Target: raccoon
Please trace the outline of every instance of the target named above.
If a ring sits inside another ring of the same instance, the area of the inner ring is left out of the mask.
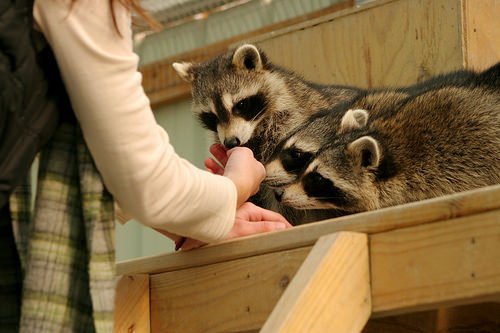
[[[350,213],[372,210],[500,183],[500,63],[481,73],[464,71],[442,76],[412,87],[387,91],[382,90],[370,92],[358,99],[341,112],[332,112],[321,114],[307,122],[281,144],[281,148],[266,165],[268,184],[277,188],[281,203],[296,209],[341,209]]]
[[[215,141],[221,143],[226,147],[246,146],[252,150],[256,159],[264,163],[274,152],[278,143],[313,114],[352,100],[364,92],[359,88],[336,85],[323,85],[307,81],[297,74],[270,62],[266,54],[254,45],[246,44],[201,64],[187,63],[174,63],[173,67],[181,77],[192,84],[193,109],[204,127],[215,133]],[[289,208],[284,208],[275,200],[273,192],[263,186],[258,195],[251,199],[260,206],[280,212],[293,224],[338,216],[330,210],[326,215],[316,210],[313,215],[303,211],[299,213]]]
[[[181,77],[192,84],[193,109],[204,127],[216,133],[216,140],[228,148],[239,146],[248,146],[259,161],[265,162],[274,151],[278,143],[313,114],[321,110],[330,109],[336,105],[353,99],[364,91],[359,88],[335,85],[323,85],[307,81],[295,73],[272,63],[264,52],[251,44],[246,44],[201,64],[187,63],[174,63],[173,67]]]

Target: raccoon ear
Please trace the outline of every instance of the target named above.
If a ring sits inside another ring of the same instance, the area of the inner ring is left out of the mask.
[[[250,44],[246,44],[237,48],[234,53],[233,57],[232,62],[237,68],[251,70],[261,70],[263,67],[263,60],[259,51],[256,46]]]
[[[182,62],[180,63],[176,62],[172,64],[172,65],[175,70],[182,79],[188,82],[192,82],[194,79],[194,64],[192,63],[186,62]]]
[[[346,112],[341,121],[339,133],[343,133],[352,130],[364,127],[367,123],[369,115],[367,111],[362,109],[357,109],[353,110],[351,109]]]
[[[381,151],[379,142],[370,136],[364,136],[359,138],[348,145],[347,148],[348,152],[356,159],[361,167],[369,168],[376,168],[379,166],[381,157]]]

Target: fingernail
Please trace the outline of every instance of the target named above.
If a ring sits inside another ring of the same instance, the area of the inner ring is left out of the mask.
[[[276,227],[277,230],[282,230],[286,229],[286,225],[282,223],[279,223]]]
[[[186,240],[186,237],[183,237],[179,239],[175,244],[175,251],[177,251],[181,249],[183,245]]]

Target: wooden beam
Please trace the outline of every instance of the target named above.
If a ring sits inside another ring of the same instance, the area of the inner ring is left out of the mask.
[[[276,253],[268,254],[177,271],[151,275],[151,326],[153,332],[211,333],[222,332],[245,332],[260,329],[285,289],[312,248],[308,247]]]
[[[303,225],[281,232],[276,232],[251,236],[201,248],[193,251],[169,253],[117,263],[117,274],[156,273],[177,270],[182,268],[193,267],[273,252],[313,245],[320,236],[340,231],[352,231],[373,234],[413,226],[448,220],[459,217],[500,209],[500,184],[475,190],[389,208]]]
[[[373,311],[376,316],[384,316],[439,308],[445,306],[478,303],[494,299],[498,300],[500,295],[500,210],[488,212],[433,224],[419,226],[386,232],[370,236],[370,247]]]
[[[136,332],[145,333],[151,332],[150,327],[150,314],[149,291],[149,276],[145,274],[139,275],[127,275],[120,277],[119,281],[117,285],[115,301],[114,324],[113,331],[117,333],[127,332],[132,333]]]
[[[398,1],[375,1],[352,10],[322,18],[317,21],[308,22],[290,29],[269,34],[252,40],[258,44],[274,62],[299,72],[306,78],[315,82],[353,85],[367,87],[401,86],[421,81],[437,74],[463,68],[462,9],[462,0],[402,0]]]
[[[500,332],[500,303],[488,302],[490,303],[485,303],[466,305],[457,307],[447,308],[440,310],[437,317],[437,326],[436,328],[439,333],[471,333],[475,332],[488,333],[496,333]]]
[[[321,237],[313,248],[261,330],[262,333],[307,332],[311,333],[336,332],[360,332],[370,317],[371,311],[370,285],[367,236],[359,233],[342,232]]]
[[[484,69],[500,61],[500,26],[499,22],[500,12],[500,0],[463,0],[464,11],[464,18],[463,23],[465,51],[465,64],[467,68],[471,68],[479,70]]]
[[[438,314],[438,310],[433,310],[429,311],[404,314],[396,316],[371,318],[361,333],[437,333],[436,328],[436,323]],[[439,333],[446,333],[440,331]]]

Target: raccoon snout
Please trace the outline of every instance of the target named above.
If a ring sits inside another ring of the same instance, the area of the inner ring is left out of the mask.
[[[229,149],[239,146],[240,146],[241,142],[240,141],[237,137],[230,137],[232,138],[225,139],[224,142],[224,146]]]

